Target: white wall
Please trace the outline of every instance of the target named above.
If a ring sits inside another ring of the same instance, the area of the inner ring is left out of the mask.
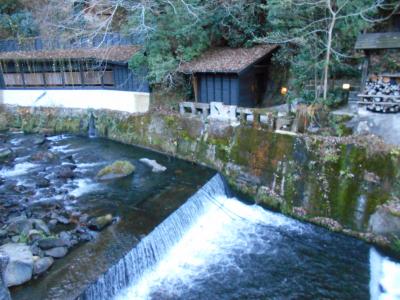
[[[146,113],[149,109],[150,96],[149,93],[108,90],[69,90],[65,89],[55,90],[31,90],[27,89],[21,90],[0,90],[0,103],[12,105],[35,107],[57,107],[90,109],[105,109],[121,111],[132,113]]]

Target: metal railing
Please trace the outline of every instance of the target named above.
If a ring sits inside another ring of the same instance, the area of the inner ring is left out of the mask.
[[[0,52],[30,51],[56,50],[61,49],[77,49],[105,47],[127,45],[137,45],[143,43],[143,38],[139,35],[128,35],[116,32],[106,33],[93,36],[84,36],[65,39],[57,38],[59,39],[43,39],[42,37],[26,38],[20,40],[14,39],[4,40],[0,40]]]

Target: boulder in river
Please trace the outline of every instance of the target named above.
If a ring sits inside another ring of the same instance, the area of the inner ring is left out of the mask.
[[[64,166],[60,166],[56,171],[56,174],[57,178],[64,179],[69,179],[74,177],[74,172],[72,167],[67,165],[62,165]]]
[[[45,251],[44,253],[47,257],[48,256],[55,258],[61,258],[65,256],[67,254],[68,250],[66,247],[56,247]]]
[[[60,238],[45,238],[38,241],[38,245],[41,249],[46,250],[58,247],[62,247],[66,245],[64,240]]]
[[[41,258],[38,258],[34,261],[33,272],[34,275],[38,275],[43,273],[49,269],[52,265],[54,263],[54,259],[51,257],[45,257]]]
[[[22,284],[28,281],[32,278],[33,270],[33,256],[30,250],[30,247],[25,244],[21,243],[8,243],[0,247],[0,252],[2,252],[9,257],[9,262],[5,270],[4,276],[4,280],[7,287],[18,285]]]
[[[113,218],[111,214],[106,214],[108,215],[101,216],[90,220],[88,225],[89,229],[93,230],[100,231],[102,230],[113,222]]]
[[[163,172],[167,170],[168,169],[164,166],[158,163],[157,162],[156,160],[152,160],[147,158],[143,158],[139,160],[141,162],[152,168],[152,172],[158,173],[159,172]]]
[[[110,180],[125,177],[131,174],[135,171],[135,167],[128,161],[115,161],[114,163],[110,165],[105,167],[98,172],[97,177],[100,180]]]
[[[50,231],[48,227],[45,223],[45,222],[39,219],[31,219],[32,224],[35,229],[41,231],[47,235],[51,234],[50,233]]]
[[[11,300],[10,294],[7,287],[6,287],[4,279],[5,270],[9,262],[9,257],[2,252],[0,252],[0,300]]]
[[[0,148],[0,161],[3,161],[11,157],[12,153],[12,151],[8,148]]]
[[[28,235],[29,231],[33,228],[32,223],[25,215],[21,215],[21,216],[16,217],[9,220],[8,223],[7,230],[10,235],[17,234]]]
[[[46,188],[50,186],[50,181],[47,179],[43,177],[38,177],[36,180],[36,187],[39,188]]]
[[[40,135],[35,137],[34,137],[32,142],[33,142],[34,145],[43,145],[46,141],[46,137],[44,135]]]
[[[53,161],[57,159],[57,155],[49,151],[39,151],[31,155],[31,160],[36,161],[45,162],[49,162]]]

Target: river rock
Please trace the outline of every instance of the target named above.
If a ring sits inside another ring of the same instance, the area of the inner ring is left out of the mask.
[[[47,250],[44,252],[46,256],[49,256],[55,258],[60,258],[64,257],[67,253],[68,251],[66,247],[57,247]]]
[[[30,242],[34,242],[41,239],[43,234],[39,230],[33,229],[29,231],[28,235],[28,239]]]
[[[50,181],[47,179],[43,177],[38,177],[36,180],[36,187],[39,188],[46,188],[50,186]]]
[[[74,173],[73,168],[69,167],[71,166],[65,166],[65,165],[60,167],[56,170],[56,174],[57,178],[64,179],[69,179],[74,177]]]
[[[9,225],[7,226],[7,230],[10,235],[16,234],[21,235],[27,235],[31,229],[33,229],[31,221],[27,219],[26,215],[22,215],[17,217],[13,218],[8,221]]]
[[[41,249],[46,250],[53,248],[66,246],[65,241],[59,238],[46,238],[38,241],[38,245]]]
[[[59,233],[59,239],[61,239],[64,243],[65,246],[70,247],[72,246],[71,240],[72,238],[71,234],[65,231],[63,231]]]
[[[108,215],[101,216],[90,220],[88,225],[89,229],[93,230],[100,231],[102,230],[113,222],[113,218],[111,214],[106,214]]]
[[[12,155],[12,151],[8,148],[0,148],[0,161],[3,161],[10,157]]]
[[[33,273],[34,275],[38,275],[43,273],[49,269],[53,264],[54,263],[54,259],[51,257],[42,257],[44,258],[39,258],[36,260],[35,260],[33,268]]]
[[[139,161],[143,163],[152,168],[152,172],[158,173],[159,172],[163,172],[167,170],[168,169],[164,166],[158,163],[157,162],[156,160],[152,160],[147,158],[141,158]]]
[[[6,229],[0,229],[0,239],[3,238],[7,237],[8,233]]]
[[[35,229],[41,231],[47,235],[51,234],[50,233],[50,231],[48,227],[45,222],[39,219],[31,219],[32,224]]]
[[[9,243],[0,247],[0,252],[2,252],[9,257],[9,262],[5,270],[4,279],[7,287],[23,284],[31,279],[33,272],[33,256],[30,250],[29,246],[21,243]]]
[[[100,180],[110,180],[124,177],[128,176],[134,172],[135,171],[135,167],[128,161],[117,161],[112,164],[108,166],[105,167],[98,172],[97,177]]]
[[[33,255],[35,256],[42,257],[44,256],[44,252],[35,244],[34,244],[30,246],[30,249]]]
[[[4,279],[5,270],[9,262],[9,257],[2,252],[0,250],[0,300],[11,300],[10,294],[6,285]]]
[[[56,160],[57,158],[56,154],[53,153],[49,151],[39,151],[31,155],[31,160],[36,161],[46,162],[50,162]]]
[[[371,215],[369,222],[369,230],[373,233],[379,235],[388,235],[386,236],[393,235],[400,236],[400,214],[397,215],[390,211],[389,207],[384,206],[377,209],[375,213]]]
[[[45,136],[38,136],[34,138],[32,142],[35,145],[43,145],[46,141],[46,140]]]

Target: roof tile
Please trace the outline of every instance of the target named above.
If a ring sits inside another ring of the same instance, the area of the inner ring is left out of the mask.
[[[277,48],[277,45],[260,45],[250,48],[229,48],[227,47],[213,48],[207,51],[199,57],[189,62],[183,64],[179,69],[179,71],[189,74],[194,73],[239,73],[243,70],[268,54]]]
[[[4,52],[0,52],[0,60],[46,60],[69,59],[92,59],[109,61],[120,62],[127,62],[140,48],[137,46],[113,46],[106,48],[80,49],[67,49],[55,50],[33,51],[22,51]]]

